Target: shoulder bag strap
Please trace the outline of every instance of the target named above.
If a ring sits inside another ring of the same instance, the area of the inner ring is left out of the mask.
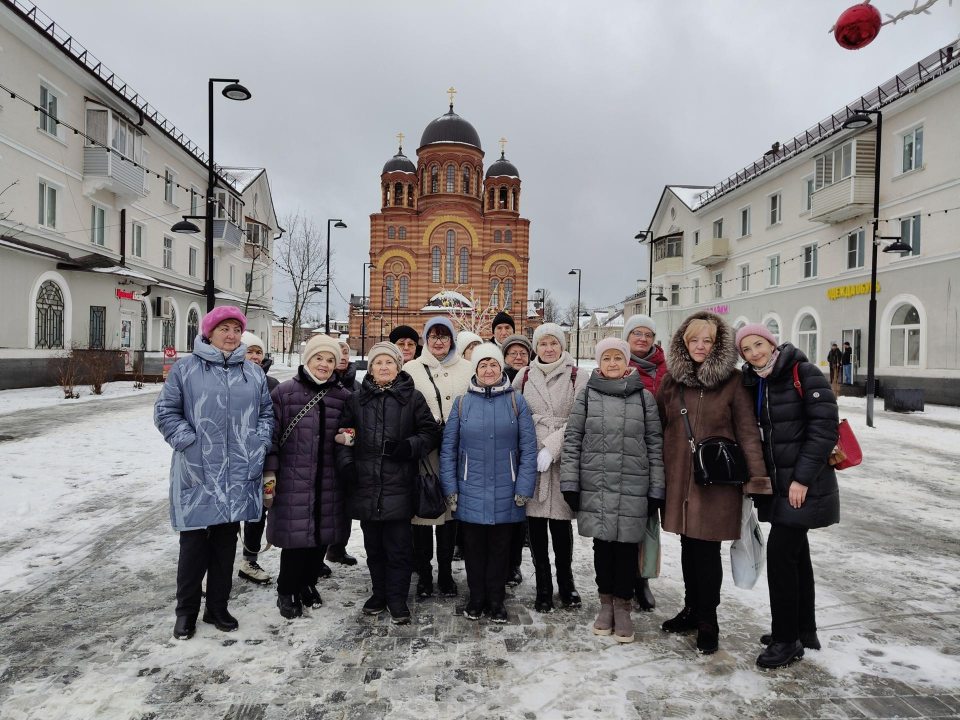
[[[279,442],[281,448],[295,427],[299,422],[327,393],[328,389],[324,389],[316,394],[293,419],[289,425],[284,430]]]
[[[801,383],[799,379],[798,368],[800,363],[798,363],[793,366],[793,371],[794,385],[801,398],[803,397],[803,392]]]
[[[687,408],[685,404],[683,389],[683,385],[678,385],[681,408],[680,413],[684,420],[686,430],[692,453],[696,454],[696,445],[688,414]]]
[[[524,374],[521,383],[521,394],[523,394],[527,383],[528,378],[530,369],[529,366],[524,369]]]
[[[571,383],[575,386],[578,371],[578,367],[574,366],[571,371]]]
[[[443,422],[443,409],[440,392],[431,372],[429,367],[424,364],[423,366],[427,374],[430,381],[434,388],[438,405],[440,412],[440,421]]]
[[[510,396],[512,401],[514,411],[517,418],[519,417],[518,407],[516,401],[514,392],[510,392]]]

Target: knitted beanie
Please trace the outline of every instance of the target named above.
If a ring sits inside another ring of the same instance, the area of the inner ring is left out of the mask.
[[[509,346],[518,344],[522,346],[526,349],[529,358],[532,359],[533,355],[533,347],[529,339],[524,335],[518,334],[514,334],[507,337],[503,342],[501,347],[504,356],[506,356]]]
[[[630,349],[628,343],[624,340],[614,337],[609,337],[597,342],[595,355],[598,365],[604,352],[613,349],[621,351],[625,359],[629,362],[630,358]]]
[[[241,343],[245,345],[248,350],[253,347],[258,347],[263,351],[265,351],[265,347],[263,341],[256,335],[251,332],[245,331],[241,337]]]
[[[392,330],[389,335],[389,340],[391,343],[395,343],[400,339],[405,338],[413,340],[415,344],[420,344],[420,336],[413,328],[407,325],[399,325]]]
[[[205,315],[201,323],[201,331],[203,337],[209,339],[210,335],[217,326],[222,322],[226,320],[235,320],[240,323],[241,332],[246,330],[247,320],[243,313],[236,306],[218,306]]]
[[[350,345],[349,344],[346,340],[342,339],[338,339],[337,341],[339,346],[340,346],[341,350],[347,350],[348,354],[349,354],[350,349]]]
[[[514,320],[511,315],[504,311],[500,311],[494,318],[491,324],[491,330],[494,330],[498,325],[506,323],[510,325],[515,330],[516,328]]]
[[[380,355],[385,354],[391,357],[396,362],[398,369],[402,369],[403,365],[403,358],[402,353],[398,347],[392,342],[378,342],[370,349],[367,356],[368,364],[368,368],[372,368],[373,363],[376,357]]]
[[[557,338],[560,343],[562,351],[566,351],[566,345],[565,334],[560,326],[554,323],[545,323],[537,328],[534,332],[533,341],[534,350],[537,347],[541,339],[549,335]]]
[[[756,323],[746,325],[739,330],[736,335],[736,349],[741,358],[745,359],[741,350],[741,342],[744,337],[751,335],[756,335],[765,339],[775,347],[779,346],[777,341],[765,325]]]
[[[457,334],[456,339],[456,346],[458,354],[462,357],[466,349],[473,343],[482,343],[483,339],[478,335],[472,332],[464,330]]]
[[[328,352],[332,354],[336,365],[341,358],[341,350],[339,344],[335,339],[323,334],[317,334],[312,336],[305,346],[302,359],[302,364],[306,366],[312,358],[322,351]]]
[[[622,337],[625,341],[634,329],[641,327],[649,328],[655,335],[657,331],[655,322],[649,315],[637,314],[631,316],[625,323]]]
[[[492,358],[499,363],[501,370],[505,367],[505,363],[503,355],[498,347],[493,343],[483,343],[475,348],[471,357],[471,362],[474,375],[476,375],[478,366],[481,360]]]

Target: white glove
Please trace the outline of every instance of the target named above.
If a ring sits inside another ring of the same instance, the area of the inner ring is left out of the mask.
[[[545,449],[540,450],[537,457],[537,472],[543,472],[547,471],[553,462],[553,458],[549,450]]]

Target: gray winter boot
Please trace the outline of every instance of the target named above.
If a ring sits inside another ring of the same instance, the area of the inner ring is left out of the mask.
[[[634,641],[634,629],[631,615],[632,607],[632,598],[628,599],[616,598],[613,599],[614,605],[613,611],[614,613],[615,639],[621,643],[629,643]]]
[[[602,636],[608,636],[612,634],[614,622],[614,600],[611,594],[600,593],[601,610],[593,625],[593,630],[594,634]]]

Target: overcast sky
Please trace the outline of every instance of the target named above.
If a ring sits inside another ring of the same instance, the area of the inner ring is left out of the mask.
[[[859,51],[841,50],[828,30],[852,0],[729,0],[491,2],[249,1],[40,0],[39,7],[204,148],[207,142],[206,78],[238,76],[254,96],[243,104],[218,98],[216,159],[220,164],[267,167],[279,215],[299,208],[325,226],[326,217],[343,217],[349,228],[334,232],[336,284],[344,295],[360,292],[362,264],[368,257],[369,215],[379,209],[379,175],[383,164],[396,150],[396,133],[407,135],[405,151],[412,158],[425,125],[447,111],[446,87],[456,87],[455,110],[479,130],[487,167],[499,154],[499,137],[508,138],[507,157],[517,165],[522,179],[522,215],[531,220],[530,288],[548,287],[563,304],[576,296],[576,278],[566,275],[571,266],[582,267],[584,303],[593,307],[623,300],[646,273],[645,255],[633,236],[648,225],[664,184],[714,184],[762,156],[772,142],[786,140],[958,36],[960,3],[938,2],[930,16],[911,17],[883,29],[873,44]],[[880,11],[894,14],[913,5],[910,0],[874,0]],[[343,313],[347,305],[334,292],[331,307]]]

